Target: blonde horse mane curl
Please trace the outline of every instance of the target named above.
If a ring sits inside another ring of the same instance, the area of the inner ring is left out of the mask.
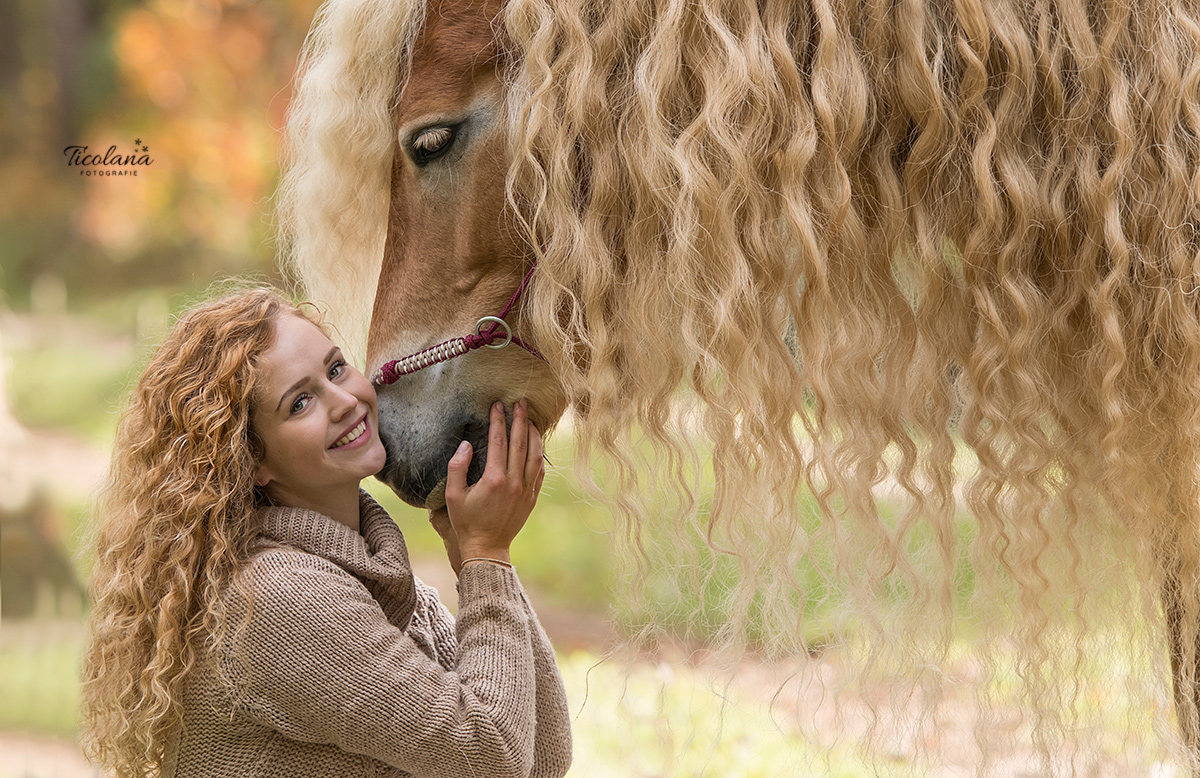
[[[806,622],[817,614],[861,656],[863,679],[906,678],[929,714],[952,683],[956,635],[964,628],[981,663],[976,738],[985,758],[1004,748],[986,732],[991,702],[1009,672],[1020,678],[1021,715],[1048,772],[1068,769],[1091,713],[1081,699],[1108,678],[1096,655],[1133,663],[1121,691],[1132,700],[1156,700],[1170,682],[1167,623],[1191,639],[1176,647],[1179,718],[1187,738],[1196,738],[1195,675],[1199,602],[1200,319],[1196,307],[1200,170],[1200,14],[1193,3],[976,0],[828,3],[624,0],[603,8],[591,0],[509,0],[502,21],[520,60],[508,89],[512,162],[507,191],[540,262],[525,303],[540,348],[574,406],[579,452],[613,468],[616,506],[636,549],[656,542],[703,584],[721,564],[733,565],[719,635],[737,643],[753,627],[768,650],[814,649]],[[296,267],[314,293],[353,318],[378,267],[393,133],[389,112],[403,84],[401,63],[425,12],[419,3],[333,1],[310,39],[292,133],[296,162],[285,181],[283,219]],[[712,469],[712,499],[695,488],[705,467]],[[643,495],[664,490],[668,507]]]

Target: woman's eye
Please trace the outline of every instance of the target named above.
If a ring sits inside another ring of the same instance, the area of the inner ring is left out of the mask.
[[[339,377],[343,373],[344,373],[347,366],[346,361],[338,360],[331,365],[329,375],[331,379]]]
[[[301,395],[296,398],[291,406],[290,411],[293,414],[300,412],[306,407],[310,399],[310,395]]]
[[[424,129],[414,137],[410,144],[410,155],[418,165],[424,165],[444,155],[453,144],[457,134],[457,127],[447,126],[438,126]]]

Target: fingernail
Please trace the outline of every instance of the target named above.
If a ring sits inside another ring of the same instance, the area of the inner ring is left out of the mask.
[[[455,453],[455,457],[462,455],[469,450],[470,446],[469,442],[466,440],[462,440]]]
[[[521,398],[519,402],[520,402],[521,407],[523,410],[527,410],[527,399],[525,398]]]

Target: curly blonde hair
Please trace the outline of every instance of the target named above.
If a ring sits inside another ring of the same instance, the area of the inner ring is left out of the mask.
[[[87,756],[122,777],[159,775],[165,739],[181,718],[181,685],[201,654],[218,647],[230,632],[221,603],[221,592],[232,582],[258,526],[254,513],[261,501],[253,482],[260,449],[251,425],[257,378],[256,359],[274,344],[277,317],[290,313],[312,319],[274,290],[253,289],[197,306],[180,319],[145,368],[120,422],[109,475],[98,504],[92,581],[91,641],[85,656],[81,742]]]
[[[1091,657],[1118,653],[1155,677],[1132,676],[1127,696],[1160,701],[1152,687],[1175,672],[1177,712],[1187,740],[1200,745],[1196,635],[1200,630],[1200,18],[1195,2],[1057,2],[1053,0],[802,2],[508,0],[502,22],[519,62],[507,90],[511,163],[507,192],[539,263],[523,304],[535,338],[575,409],[578,449],[614,464],[617,510],[637,544],[661,539],[665,559],[679,559],[680,529],[730,561],[723,636],[739,636],[757,619],[775,648],[806,648],[814,602],[861,615],[865,675],[896,673],[920,683],[931,706],[948,683],[953,625],[966,620],[984,667],[976,735],[987,762],[990,697],[1009,669],[1019,677],[1023,714],[1048,773],[1070,750],[1088,681],[1107,683]],[[421,1],[334,0],[314,30],[290,132],[296,154],[284,188],[283,228],[294,239],[295,265],[312,289],[325,289],[350,265],[377,271],[386,212],[395,102],[404,88],[403,56],[420,30]],[[353,248],[346,236],[367,226],[374,244],[325,264],[328,244]],[[703,585],[717,563],[686,552],[681,560]],[[710,465],[716,488],[710,506],[694,488]],[[646,478],[661,478],[668,502],[645,501]],[[336,143],[338,127],[355,130],[354,160]],[[346,287],[346,315],[368,299]],[[642,450],[657,454],[662,467],[644,467]],[[354,221],[330,222],[348,202]]]

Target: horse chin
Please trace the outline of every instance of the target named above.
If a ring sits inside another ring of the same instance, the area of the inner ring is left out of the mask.
[[[445,494],[446,480],[444,479],[436,484],[431,492],[427,495],[424,505],[425,508],[431,511],[438,510],[446,506]]]

